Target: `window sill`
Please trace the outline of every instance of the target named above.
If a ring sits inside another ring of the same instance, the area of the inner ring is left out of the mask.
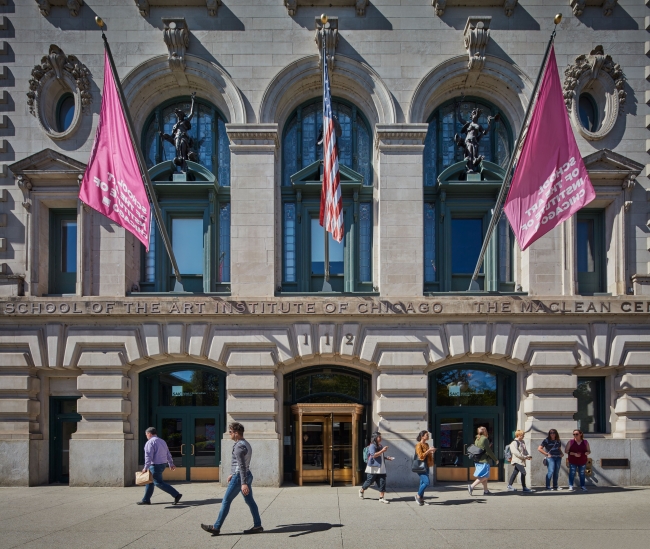
[[[492,296],[496,297],[503,296],[518,296],[527,297],[529,293],[525,292],[510,292],[488,291],[475,291],[471,292],[467,291],[459,291],[437,292],[429,292],[425,291],[423,294],[424,297],[458,296]]]
[[[286,291],[284,292],[276,292],[274,297],[338,297],[342,296],[361,297],[377,297],[381,294],[378,292],[301,292]]]
[[[145,297],[176,296],[192,297],[190,296],[204,296],[227,297],[231,297],[231,292],[178,292],[170,291],[168,292],[128,292],[125,294],[129,297],[136,297],[140,296]]]

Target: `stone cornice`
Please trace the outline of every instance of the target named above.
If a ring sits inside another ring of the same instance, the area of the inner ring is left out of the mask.
[[[231,151],[236,152],[241,152],[248,151],[253,152],[274,151],[278,146],[278,125],[274,123],[266,124],[226,124],[226,131],[231,143]]]
[[[376,145],[379,151],[394,150],[398,150],[406,152],[407,150],[420,151],[423,149],[426,136],[428,129],[428,124],[422,123],[403,123],[399,124],[378,124],[375,126],[376,138]]]

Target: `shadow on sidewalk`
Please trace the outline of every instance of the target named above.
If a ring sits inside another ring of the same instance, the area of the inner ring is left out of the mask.
[[[446,506],[453,506],[469,504],[476,503],[486,503],[485,499],[472,498],[474,499],[449,500],[438,502],[432,503],[429,505]]]
[[[214,498],[212,499],[201,500],[193,501],[187,501],[181,500],[177,505],[173,505],[169,504],[164,508],[169,509],[182,509],[195,506],[200,506],[207,505],[218,504],[222,502],[222,498]]]
[[[340,528],[345,525],[339,524],[321,523],[318,522],[314,523],[303,523],[297,524],[279,525],[273,529],[265,529],[262,535],[265,534],[277,534],[288,533],[293,534],[288,537],[296,537],[319,532],[324,532],[334,528]],[[241,532],[234,533],[222,534],[218,537],[227,536],[242,536]]]

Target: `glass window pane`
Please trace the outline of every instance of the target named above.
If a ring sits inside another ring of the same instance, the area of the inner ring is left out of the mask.
[[[332,465],[333,469],[352,469],[352,422],[336,421],[332,423],[332,441],[333,445],[332,450]]]
[[[230,280],[230,203],[226,203],[220,205],[219,228],[219,248],[218,271],[218,279],[220,283],[231,281]]]
[[[356,123],[357,129],[357,168],[352,167],[364,177],[364,186],[372,186],[373,182],[372,177],[371,154],[370,155],[371,145],[371,137],[363,118],[358,114]]]
[[[437,445],[439,449],[437,453],[439,457],[439,466],[444,467],[463,467],[463,452],[464,448],[463,431],[463,418],[441,418],[440,423],[440,437]]]
[[[291,182],[290,177],[294,174],[299,171],[298,166],[298,146],[297,135],[298,133],[297,116],[295,116],[285,134],[283,142],[284,175],[283,184],[285,186],[291,186]]]
[[[452,274],[473,274],[481,250],[483,237],[483,221],[479,218],[456,218],[451,221],[452,229]]]
[[[335,394],[350,397],[344,401],[351,399],[358,400],[360,396],[360,376],[341,373],[327,373],[325,371],[320,373],[304,374],[296,378],[296,399],[299,400],[311,395],[326,393]]]
[[[70,94],[66,94],[61,100],[58,113],[58,131],[63,132],[67,130],[72,123],[74,117],[75,105],[74,95]]]
[[[187,369],[158,374],[159,392],[159,401],[161,406],[219,406],[219,376],[203,370]]]
[[[64,414],[77,413],[77,399],[71,399],[69,400],[62,400],[61,402],[60,413]]]
[[[162,426],[161,432],[159,435],[166,443],[173,459],[174,465],[178,467],[182,466],[183,421],[182,418],[163,418],[161,422]]]
[[[61,476],[69,476],[69,462],[70,442],[72,434],[77,431],[77,422],[62,422],[62,453],[61,470],[60,472]]]
[[[602,404],[600,401],[601,389],[601,380],[578,378],[578,383],[576,391],[572,394],[577,398],[577,412],[573,417],[578,422],[577,427],[585,433],[592,433],[601,432],[601,428],[599,419],[600,415],[600,408]]]
[[[225,121],[219,117],[218,120],[218,171],[217,175],[218,181],[221,186],[230,186],[230,154],[229,141],[225,126]]]
[[[61,269],[63,273],[75,273],[77,269],[77,222],[70,220],[61,220]]]
[[[324,431],[324,424],[321,422],[302,422],[302,466],[303,470],[316,470],[323,469]]]
[[[499,221],[498,230],[499,260],[499,282],[513,282],[513,248],[514,236],[506,216],[503,213]]]
[[[144,282],[152,283],[155,282],[155,251],[157,231],[155,219],[153,215],[151,215],[150,222],[150,232],[149,251],[145,253],[145,267]]]
[[[577,223],[577,245],[578,267],[578,272],[595,272],[595,267],[594,248],[595,244],[594,227],[594,219],[579,219]]]
[[[437,117],[434,117],[429,124],[424,146],[424,158],[423,162],[424,166],[424,186],[432,187],[435,186],[437,175]]]
[[[579,115],[580,120],[584,128],[589,131],[592,132],[596,131],[597,127],[597,110],[595,102],[592,97],[585,93],[580,94],[578,103]]]
[[[322,124],[322,110],[320,106],[312,105],[303,110],[302,127],[302,164],[299,168],[304,168],[320,158],[322,158],[322,146],[316,146],[318,132]]]
[[[453,369],[437,374],[435,378],[436,382],[436,402],[438,406],[497,406],[497,379],[494,374],[480,370]]]
[[[371,203],[361,203],[359,206],[359,227],[360,241],[359,260],[359,274],[361,282],[372,282],[371,266],[372,260],[372,248],[371,244],[372,238],[372,228]]]
[[[292,203],[284,203],[284,280],[287,282],[296,282],[296,231],[296,205]]]
[[[425,282],[435,282],[437,279],[436,254],[436,227],[435,204],[431,203],[425,203],[424,222],[424,260]]]
[[[311,272],[315,275],[324,275],[324,228],[320,226],[319,219],[311,219]],[[329,256],[330,274],[336,275],[339,274],[344,274],[344,238],[340,243],[335,241],[330,233],[328,233],[329,241]]]
[[[194,465],[198,467],[207,467],[216,465],[215,459],[216,441],[216,424],[214,418],[195,418],[194,423],[194,453],[195,461]]]
[[[172,218],[172,246],[178,265],[181,274],[185,274],[189,275],[196,274],[203,275],[204,257],[203,219],[199,218]]]

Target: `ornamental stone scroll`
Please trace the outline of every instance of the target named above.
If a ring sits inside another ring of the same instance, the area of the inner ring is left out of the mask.
[[[92,95],[90,91],[90,71],[76,56],[65,54],[62,49],[55,45],[51,45],[48,55],[42,57],[41,62],[32,69],[27,96],[27,104],[32,115],[36,117],[41,127],[51,139],[60,140],[70,137],[80,126],[82,115],[90,115],[90,106],[92,102]],[[74,98],[74,114],[69,126],[64,129],[57,127],[57,118],[58,102],[67,94],[71,94]]]

